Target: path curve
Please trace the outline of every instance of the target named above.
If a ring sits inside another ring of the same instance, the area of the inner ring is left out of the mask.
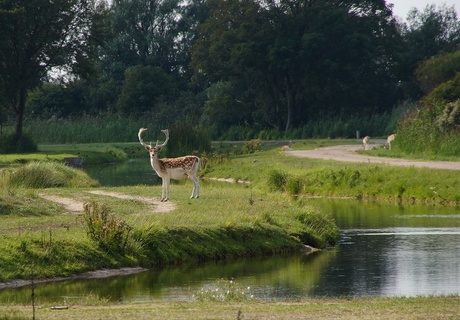
[[[138,196],[125,194],[117,192],[113,192],[101,190],[86,191],[91,194],[105,196],[113,197],[121,199],[127,199],[138,200],[146,203],[151,206],[150,213],[165,213],[173,211],[176,207],[175,203],[170,201],[166,202],[161,202],[159,198],[155,198]],[[70,213],[79,213],[83,212],[83,207],[85,202],[73,199],[50,194],[40,193],[39,196],[47,200],[63,205],[66,211]]]
[[[411,166],[421,168],[441,169],[452,170],[460,170],[460,162],[446,161],[426,161],[410,160],[398,158],[392,158],[371,156],[355,153],[359,150],[363,150],[361,145],[339,145],[337,146],[325,147],[312,150],[292,151],[285,151],[286,155],[301,157],[349,162],[356,162],[375,163],[392,165],[397,166]]]

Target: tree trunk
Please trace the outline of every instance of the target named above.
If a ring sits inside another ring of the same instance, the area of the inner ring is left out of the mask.
[[[25,109],[26,97],[26,90],[25,88],[21,88],[19,92],[19,99],[18,104],[15,109],[16,122],[16,126],[15,135],[17,140],[18,140],[22,137],[23,129],[23,125]]]
[[[293,93],[294,91],[288,77],[286,77],[285,86],[286,84],[286,89],[287,109],[287,117],[286,121],[285,134],[289,130],[291,125],[293,108],[294,98]]]

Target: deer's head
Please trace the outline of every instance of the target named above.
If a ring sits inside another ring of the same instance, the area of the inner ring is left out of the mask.
[[[169,131],[168,129],[160,130],[165,134],[166,138],[165,140],[162,144],[158,144],[158,139],[155,145],[154,147],[153,145],[144,143],[143,138],[142,140],[142,135],[146,130],[147,132],[147,128],[140,128],[138,135],[139,141],[150,154],[151,158],[152,157],[156,156],[167,143],[169,139]]]

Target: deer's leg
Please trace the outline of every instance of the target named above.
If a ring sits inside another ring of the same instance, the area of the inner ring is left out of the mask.
[[[163,188],[165,195],[163,196],[162,194],[162,200],[160,201],[168,201],[169,197],[169,191],[170,179],[171,178],[167,177],[163,180],[164,183]]]
[[[200,182],[196,175],[192,175],[188,177],[193,181],[194,186],[193,187],[191,198],[199,198],[200,192]]]
[[[163,178],[162,179],[162,189],[161,200],[159,201],[164,201],[165,195],[165,185],[166,181],[165,180],[167,179]]]

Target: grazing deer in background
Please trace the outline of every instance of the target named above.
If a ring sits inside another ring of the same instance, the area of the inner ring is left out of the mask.
[[[293,142],[291,141],[289,141],[288,145],[285,145],[281,147],[281,150],[284,151],[292,151],[292,147],[291,149]]]
[[[394,141],[396,134],[392,134],[389,136],[388,137],[384,146],[385,150],[387,147],[390,151],[391,149],[391,142]]]
[[[201,161],[199,157],[195,156],[185,156],[177,158],[167,158],[159,159],[158,154],[162,148],[166,145],[169,139],[169,131],[166,129],[161,131],[165,134],[166,139],[163,143],[159,145],[157,140],[156,146],[149,145],[143,142],[142,135],[148,129],[144,128],[139,129],[138,137],[140,142],[150,154],[150,158],[151,166],[162,180],[162,192],[161,201],[167,201],[169,196],[169,185],[171,179],[179,180],[189,178],[193,181],[194,185],[191,197],[199,198],[200,192],[200,182],[197,176],[197,172],[201,167]]]
[[[362,141],[364,150],[369,150],[369,142],[370,138],[369,136],[365,136]]]

